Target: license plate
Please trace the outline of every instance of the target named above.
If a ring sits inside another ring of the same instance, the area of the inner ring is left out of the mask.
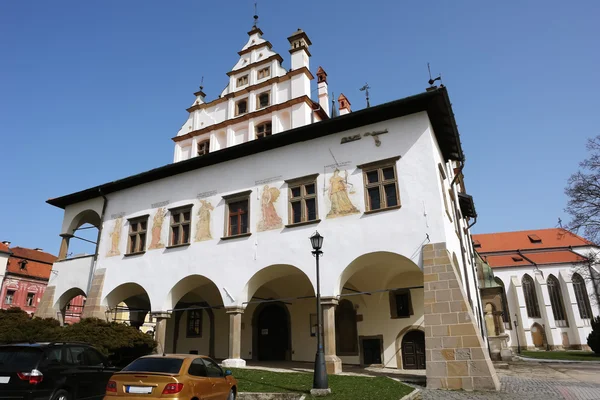
[[[127,393],[140,394],[151,394],[152,392],[152,387],[146,387],[132,386],[128,386],[127,389]]]
[[[9,383],[10,377],[2,376],[0,376],[0,384],[4,384]]]

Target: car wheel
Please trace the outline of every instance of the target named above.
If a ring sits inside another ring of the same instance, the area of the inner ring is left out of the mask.
[[[58,390],[53,396],[51,400],[69,400],[70,398],[70,396],[68,392],[64,390]]]
[[[227,396],[227,400],[235,400],[235,393],[232,388],[232,390],[230,392],[228,398]]]

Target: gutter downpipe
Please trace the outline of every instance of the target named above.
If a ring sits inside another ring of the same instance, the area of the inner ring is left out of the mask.
[[[484,332],[485,318],[484,320],[483,310],[481,306],[481,294],[479,286],[477,280],[477,274],[475,270],[475,252],[471,247],[471,256],[472,260],[471,265],[475,284],[477,291],[477,303],[480,313],[479,317],[481,322],[480,327],[482,337],[485,337],[488,347],[488,351],[491,358],[491,352],[488,335]],[[469,232],[471,228],[477,223],[477,217],[474,217],[473,223],[467,225]]]
[[[104,200],[102,209],[102,213],[100,217],[100,225],[98,228],[98,232],[94,257],[93,265],[90,271],[86,293],[88,295],[91,288],[92,284],[93,277],[96,269],[99,251],[100,241],[104,219],[108,201],[107,197],[102,193],[102,189],[99,187],[98,191],[100,195]]]

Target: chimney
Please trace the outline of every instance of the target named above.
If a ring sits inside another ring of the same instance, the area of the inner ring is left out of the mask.
[[[3,241],[2,243],[7,246],[10,247],[11,243],[10,241]]]
[[[351,112],[351,108],[350,107],[351,105],[348,99],[342,94],[338,97],[339,109],[339,115],[341,116],[347,114]]]
[[[43,249],[41,248],[34,248],[35,251],[43,251]]]
[[[318,94],[318,98],[319,104],[328,116],[330,116],[329,105],[328,87],[327,80],[327,74],[320,65],[316,74],[317,76]]]
[[[303,30],[299,28],[298,30],[291,35],[288,39],[290,43],[291,65],[291,70],[295,70],[304,67],[309,68],[309,59],[311,55],[309,51],[309,47],[312,43],[306,34]]]

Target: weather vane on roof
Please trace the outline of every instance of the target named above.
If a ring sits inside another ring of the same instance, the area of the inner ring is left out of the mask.
[[[201,91],[202,89],[203,91],[203,81],[204,77],[202,75],[201,80],[201,82],[199,87]]]
[[[256,28],[257,26],[258,18],[259,18],[257,14],[257,2],[255,2],[254,5],[255,12],[253,17],[254,19],[254,23],[253,27]]]
[[[367,108],[370,107],[369,96],[369,91],[370,87],[367,82],[363,87],[358,90],[363,91],[364,91],[366,92],[366,96]]]

